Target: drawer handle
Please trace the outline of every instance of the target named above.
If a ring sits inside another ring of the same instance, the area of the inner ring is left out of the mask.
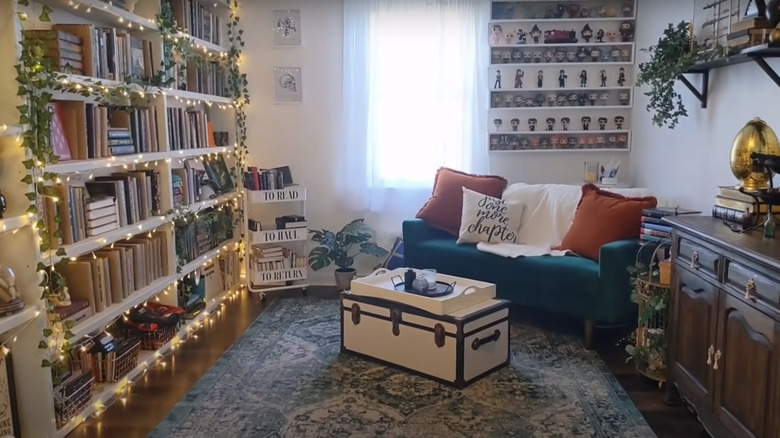
[[[721,358],[722,354],[720,350],[719,350],[715,353],[714,358],[713,370],[718,370],[719,366],[718,365],[719,359]]]
[[[744,299],[747,300],[751,300],[752,298],[752,294],[756,291],[756,287],[755,283],[753,279],[749,279],[746,284],[745,286],[745,290]]]
[[[500,331],[496,329],[493,334],[483,339],[477,338],[474,339],[471,346],[473,350],[477,350],[483,345],[498,340],[500,336]]]
[[[699,254],[697,250],[692,253],[690,267],[693,269],[698,269],[699,267]]]
[[[358,325],[359,324],[361,319],[360,308],[358,304],[357,303],[353,303],[351,307],[351,319],[354,325]]]
[[[435,344],[438,348],[442,348],[445,345],[446,335],[445,329],[443,325],[438,322],[434,327],[434,340]]]
[[[707,359],[706,364],[708,365],[712,365],[712,359],[713,355],[715,352],[714,346],[712,345],[708,348],[707,353]]]
[[[400,324],[402,321],[402,313],[400,309],[395,308],[390,311],[392,326],[392,332],[394,336],[400,336]]]

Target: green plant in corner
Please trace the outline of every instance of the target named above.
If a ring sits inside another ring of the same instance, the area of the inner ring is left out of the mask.
[[[316,271],[326,268],[332,264],[336,265],[336,278],[337,286],[342,290],[348,289],[349,283],[354,276],[356,271],[353,267],[356,257],[362,254],[377,257],[385,257],[389,252],[375,243],[373,230],[365,224],[364,219],[360,218],[347,223],[338,233],[326,229],[316,230],[309,230],[312,240],[319,244],[310,251],[308,258],[309,266]]]

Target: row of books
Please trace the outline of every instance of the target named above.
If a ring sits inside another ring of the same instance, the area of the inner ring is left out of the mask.
[[[254,271],[272,271],[296,268],[303,268],[307,266],[307,258],[299,255],[291,249],[276,245],[272,246],[265,246],[253,245],[252,250],[252,256],[250,259],[250,268]]]
[[[250,166],[244,173],[244,188],[251,190],[275,190],[282,189],[293,184],[289,166],[283,166],[278,168],[268,169],[260,169],[254,166]]]
[[[188,263],[216,248],[233,238],[233,215],[230,209],[217,210],[212,208],[199,214],[195,222],[191,221],[176,223],[175,230],[175,238],[176,252],[180,264]]]
[[[93,181],[88,181],[83,183],[59,184],[55,188],[58,195],[56,200],[52,196],[44,199],[43,212],[50,234],[50,247],[54,248],[75,243],[88,237],[97,236],[150,218],[160,212],[160,175],[158,170],[144,170],[113,173],[109,175],[95,177]]]
[[[209,121],[208,114],[203,109],[167,108],[168,116],[167,120],[168,126],[168,138],[170,150],[194,149],[201,148],[216,147],[212,122]]]
[[[85,255],[58,265],[56,269],[65,277],[72,300],[86,301],[92,314],[96,314],[115,304],[120,303],[134,293],[160,278],[170,275],[171,271],[168,258],[169,238],[166,231],[158,231],[148,235],[140,235],[114,243],[109,247],[102,248],[89,255]]]
[[[746,229],[762,224],[770,210],[770,206],[747,193],[742,192],[737,188],[733,186],[721,186],[712,209],[712,216],[721,219],[727,223],[737,228]],[[772,214],[776,215],[777,219],[780,219],[780,206],[772,204],[771,209]]]
[[[60,161],[67,161],[72,159],[81,160],[150,152],[159,152],[157,113],[156,107],[140,108],[130,112],[117,108],[112,108],[79,101],[57,101],[50,103],[51,121],[51,143],[54,153],[58,156]]]
[[[172,174],[173,200],[175,205],[189,205],[201,201],[201,187],[203,182],[207,177],[203,164],[194,159],[187,159],[183,161],[184,168],[175,168],[171,170]]]
[[[74,73],[100,79],[117,80],[124,80],[129,77],[146,78],[153,76],[156,64],[153,58],[152,42],[138,37],[121,28],[105,27],[97,27],[91,24],[54,24],[51,30],[33,30],[25,31],[26,37],[36,38],[46,44],[48,58],[57,66]]]
[[[657,207],[642,210],[640,237],[640,241],[652,241],[659,242],[668,241],[671,237],[672,227],[663,221],[663,217],[679,215],[689,215],[700,214],[700,211],[691,210],[674,207]]]
[[[211,0],[210,2],[205,1],[191,0],[169,0],[174,18],[178,26],[185,28],[189,34],[195,37],[217,45],[221,45],[223,26],[224,26],[222,18],[212,13],[210,8],[203,6],[205,4],[215,3]]]
[[[232,251],[220,255],[218,259],[218,263],[221,276],[221,287],[223,291],[225,291],[237,285],[240,279],[241,269],[241,258],[238,251]]]
[[[228,97],[227,80],[227,73],[226,69],[216,62],[212,61],[204,64],[202,67],[193,62],[189,62],[186,67],[184,74],[179,73],[175,75],[176,81],[175,88],[204,94]]]
[[[95,338],[88,338],[74,345],[69,355],[71,372],[92,372],[97,382],[115,382],[124,377],[137,365],[138,353],[140,343],[138,339],[128,338],[115,338],[107,333],[103,333]]]
[[[734,48],[742,48],[763,44],[768,41],[769,34],[772,29],[771,25],[767,19],[763,17],[756,17],[754,18],[744,19],[732,24],[730,30],[726,37],[727,45]]]

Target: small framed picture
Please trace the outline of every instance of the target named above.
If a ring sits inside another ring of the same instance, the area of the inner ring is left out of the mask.
[[[276,103],[298,103],[302,101],[301,76],[301,68],[297,67],[274,67],[275,99]]]
[[[6,355],[0,354],[0,436],[12,436],[16,437],[20,436],[21,430],[18,412],[11,352]]]
[[[300,10],[275,10],[273,13],[274,45],[278,47],[293,46],[301,46],[301,35]]]

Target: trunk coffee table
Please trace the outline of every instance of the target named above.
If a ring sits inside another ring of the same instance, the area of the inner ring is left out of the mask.
[[[508,301],[495,299],[495,284],[438,273],[437,282],[440,290],[448,291],[452,287],[452,293],[440,297],[432,298],[404,290],[403,280],[407,267],[390,271],[381,269],[366,277],[353,280],[350,291],[341,293],[341,351],[417,374],[458,388],[462,388],[509,363],[509,317]]]

